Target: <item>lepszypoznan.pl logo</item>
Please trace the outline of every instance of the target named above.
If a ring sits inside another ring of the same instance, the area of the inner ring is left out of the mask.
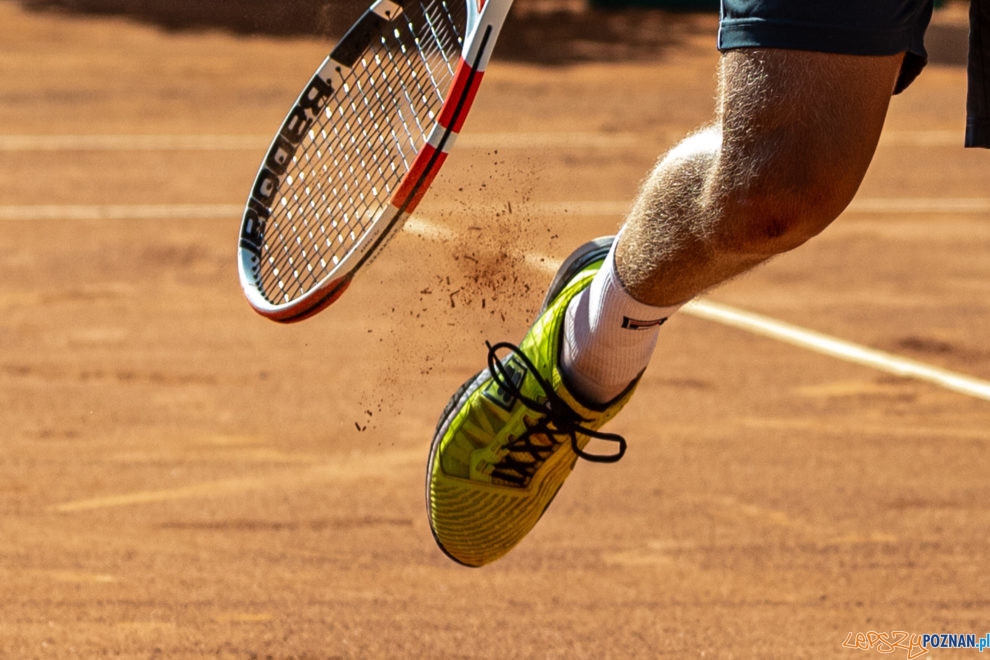
[[[990,649],[990,632],[981,637],[975,634],[914,634],[902,631],[884,632],[871,631],[866,633],[849,633],[841,647],[866,651],[871,650],[884,654],[891,654],[898,650],[904,651],[907,660],[913,660],[923,656],[933,649],[973,649],[982,653],[985,649]]]

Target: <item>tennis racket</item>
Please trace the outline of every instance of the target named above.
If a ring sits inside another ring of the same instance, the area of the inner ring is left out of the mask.
[[[420,201],[442,165],[470,109],[497,36],[512,0],[378,0],[368,9],[329,54],[296,101],[271,144],[251,190],[240,229],[238,266],[241,285],[251,306],[264,317],[281,322],[295,322],[314,315],[340,298],[357,271],[375,257]]]

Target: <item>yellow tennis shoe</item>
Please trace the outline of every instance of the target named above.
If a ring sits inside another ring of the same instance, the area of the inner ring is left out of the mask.
[[[578,458],[599,462],[619,461],[626,449],[623,437],[597,431],[618,412],[631,397],[636,382],[607,406],[594,406],[580,401],[568,388],[558,366],[566,308],[572,299],[589,285],[607,255],[614,237],[606,237],[584,244],[562,264],[550,286],[539,317],[518,347],[508,343],[489,345],[488,366],[456,392],[443,411],[432,442],[427,471],[427,500],[430,525],[437,544],[450,558],[464,565],[481,566],[506,554],[534,527],[572,470]],[[617,443],[615,454],[599,455],[583,451],[591,438]]]

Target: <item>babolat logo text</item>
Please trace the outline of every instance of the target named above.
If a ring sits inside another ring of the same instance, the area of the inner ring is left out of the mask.
[[[626,329],[637,330],[642,330],[662,326],[668,319],[668,317],[654,320],[639,320],[628,317],[624,317],[622,327]]]
[[[260,255],[264,226],[270,216],[272,206],[284,175],[299,145],[307,134],[317,114],[323,110],[334,90],[331,84],[316,75],[312,79],[287,117],[271,146],[253,187],[242,225],[240,245],[246,249]]]

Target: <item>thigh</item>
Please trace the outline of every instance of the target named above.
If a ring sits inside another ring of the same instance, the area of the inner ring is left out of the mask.
[[[895,92],[901,91],[915,78],[928,60],[924,44],[924,35],[932,14],[934,0],[722,0],[722,12],[718,43],[721,51],[751,47],[774,48],[857,55],[888,55],[907,53]]]
[[[837,215],[854,194],[872,158],[882,128],[903,55],[860,56],[788,50],[744,48],[723,53],[720,73],[718,122],[722,128],[721,174],[741,186],[761,188],[797,201],[809,196],[822,203],[824,215]]]

